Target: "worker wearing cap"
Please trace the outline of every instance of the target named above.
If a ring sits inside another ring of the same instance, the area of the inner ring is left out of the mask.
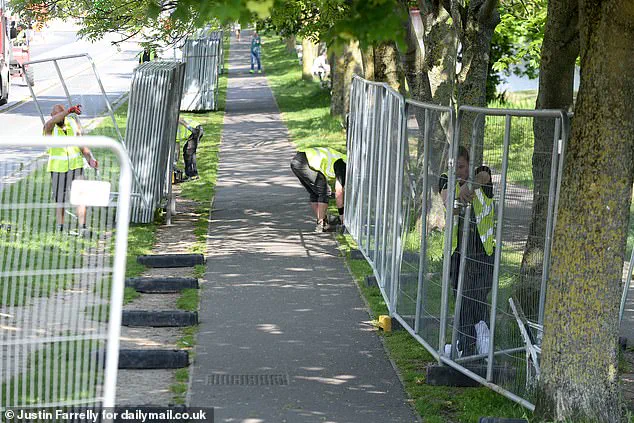
[[[47,171],[51,173],[53,199],[58,205],[56,212],[58,230],[62,231],[64,227],[64,204],[68,198],[70,188],[73,180],[83,179],[84,157],[91,168],[98,169],[98,164],[88,147],[67,146],[49,148],[48,152],[49,156]],[[67,109],[61,104],[57,104],[52,108],[51,117],[45,124],[43,130],[44,135],[57,137],[81,135],[81,128],[76,116],[81,114],[81,105],[73,106]],[[89,232],[86,228],[86,206],[77,206],[77,214],[80,227],[79,235],[88,236]]]

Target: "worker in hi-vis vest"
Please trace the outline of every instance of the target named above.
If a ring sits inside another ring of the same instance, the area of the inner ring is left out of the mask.
[[[477,350],[478,330],[488,330],[490,308],[488,298],[492,285],[495,243],[494,236],[495,216],[491,170],[486,166],[479,166],[475,171],[471,191],[468,187],[469,171],[469,153],[466,148],[460,146],[456,163],[455,205],[446,204],[448,196],[448,179],[446,174],[441,175],[438,189],[446,207],[454,207],[454,222],[452,235],[451,277],[455,296],[457,290],[465,212],[465,206],[469,204],[472,206],[466,250],[459,332],[457,349],[463,357],[482,352]]]
[[[99,164],[87,147],[66,146],[68,147],[56,147],[48,149],[49,158],[47,167],[47,171],[51,173],[53,199],[57,204],[56,217],[59,232],[64,230],[64,203],[69,200],[72,181],[83,179],[84,157],[90,167],[97,169]],[[81,136],[81,127],[75,115],[81,115],[81,105],[73,106],[67,109],[61,104],[57,104],[52,108],[51,117],[45,124],[43,130],[44,135],[57,137],[68,136]],[[90,232],[86,227],[86,206],[77,206],[78,231],[68,231],[85,237],[90,237]]]
[[[344,192],[346,172],[346,155],[328,147],[311,147],[298,152],[291,161],[291,169],[309,193],[311,207],[317,219],[315,232],[328,232],[334,230],[336,222],[329,222],[327,214],[328,202],[332,192],[334,192],[335,200],[339,215],[339,222],[343,223],[344,203]]]

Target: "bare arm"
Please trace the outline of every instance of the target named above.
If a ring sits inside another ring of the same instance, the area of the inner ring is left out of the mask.
[[[59,123],[62,123],[67,115],[70,114],[68,110],[63,111],[58,113],[54,115],[44,124],[43,131],[44,135],[48,135],[48,136],[52,135],[54,127]]]

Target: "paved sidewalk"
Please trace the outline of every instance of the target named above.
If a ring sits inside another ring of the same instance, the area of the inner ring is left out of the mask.
[[[289,162],[295,152],[264,75],[249,75],[249,35],[244,30],[240,44],[232,37],[228,92],[217,187],[210,233],[210,251],[202,296],[198,339],[189,404],[193,406],[215,407],[215,422],[350,422],[369,423],[415,422],[419,420],[407,402],[401,385],[369,321],[369,317],[353,281],[337,251],[332,234],[316,234],[305,191],[290,170]]]

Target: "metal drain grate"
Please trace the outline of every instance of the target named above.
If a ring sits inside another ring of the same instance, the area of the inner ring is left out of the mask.
[[[289,384],[288,376],[284,374],[243,374],[239,375],[231,374],[212,374],[206,376],[206,385],[227,385],[250,386],[284,386]]]

